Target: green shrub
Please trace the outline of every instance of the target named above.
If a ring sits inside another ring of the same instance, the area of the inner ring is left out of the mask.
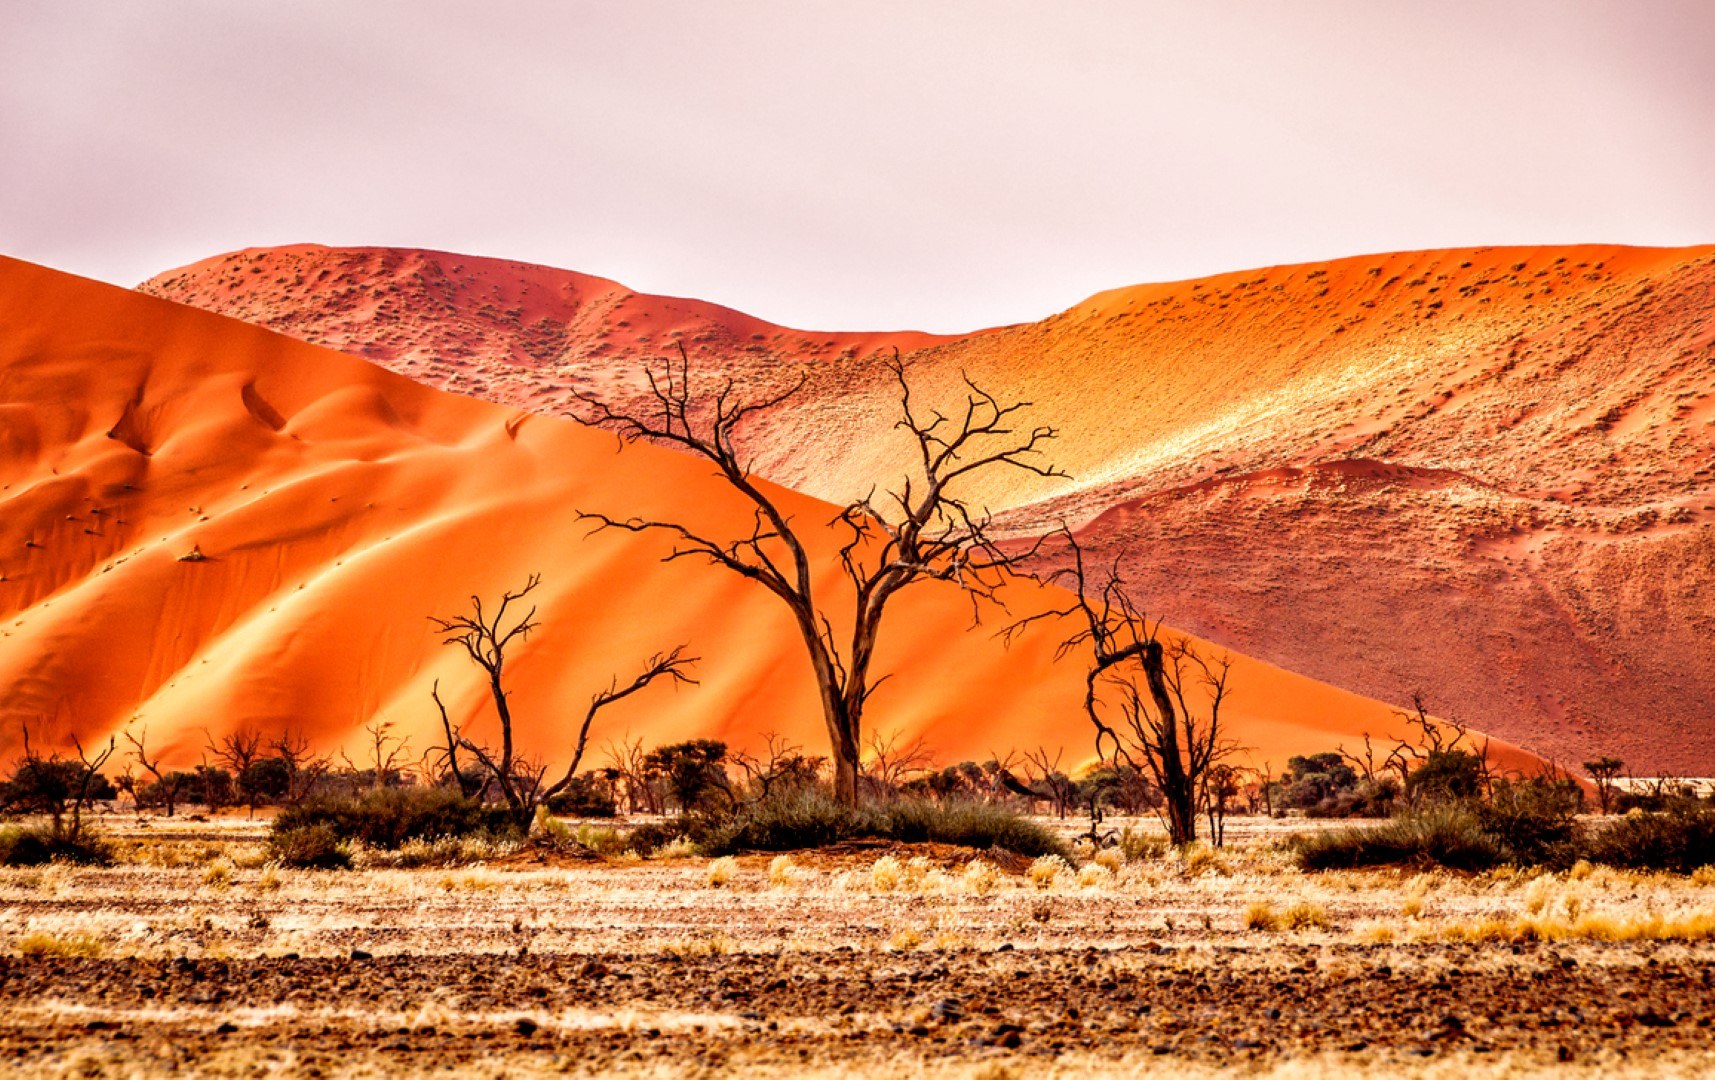
[[[885,822],[885,837],[902,842],[935,842],[982,849],[998,848],[1031,857],[1052,854],[1065,856],[1069,852],[1053,832],[1029,818],[1003,806],[983,802],[954,800],[944,803],[916,800],[904,800],[877,808]]]
[[[1574,781],[1534,778],[1520,781],[1496,780],[1489,801],[1473,805],[1473,811],[1481,827],[1497,840],[1510,861],[1518,864],[1568,866],[1577,859],[1574,847],[1577,836],[1575,816],[1583,805],[1583,792]]]
[[[1507,855],[1500,842],[1485,827],[1469,806],[1449,804],[1399,816],[1382,825],[1302,835],[1292,840],[1300,865],[1307,870],[1348,869],[1399,864],[1425,864],[1465,870],[1486,870],[1504,861]]]
[[[742,851],[786,851],[823,846],[853,839],[886,839],[909,843],[934,842],[982,849],[999,848],[1031,857],[1066,853],[1063,844],[1046,828],[1008,808],[982,802],[955,800],[947,802],[913,799],[859,808],[846,807],[819,791],[799,789],[746,806],[728,818],[688,829],[688,834],[706,854],[721,855]]]
[[[445,837],[489,836],[497,838],[515,837],[519,831],[504,808],[489,807],[448,787],[401,787],[375,789],[356,796],[320,795],[281,812],[272,824],[275,833],[323,825],[338,839],[359,841],[371,847],[394,850],[411,840],[432,840]]]
[[[285,867],[307,869],[349,869],[352,864],[352,854],[349,846],[327,824],[311,824],[273,830],[267,844],[267,856],[269,860]]]
[[[884,831],[884,826],[873,810],[857,810],[843,805],[816,790],[799,790],[747,805],[729,819],[713,826],[702,835],[692,837],[707,854],[720,855],[741,851],[787,851],[825,846],[860,836],[875,836]]]
[[[1703,866],[1715,864],[1715,811],[1682,806],[1664,813],[1635,812],[1595,824],[1580,843],[1580,853],[1591,862],[1631,869],[1668,870],[1687,874]]]
[[[111,861],[111,856],[104,842],[86,829],[80,838],[56,836],[47,827],[14,825],[0,828],[0,866],[34,866],[59,861],[90,865],[105,865]]]
[[[598,775],[586,773],[575,777],[567,787],[548,801],[547,807],[552,813],[563,816],[586,818],[614,818],[617,813],[617,806],[610,787]]]

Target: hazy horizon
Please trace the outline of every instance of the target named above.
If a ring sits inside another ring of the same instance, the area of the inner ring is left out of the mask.
[[[124,285],[227,250],[290,243],[424,247],[543,263],[617,279],[642,291],[699,297],[799,328],[956,331],[1041,317],[1108,287],[1399,249],[1546,243],[1690,244],[1715,241],[1715,148],[1706,137],[1715,88],[1701,67],[1715,41],[1715,10],[1697,3],[1447,3],[1428,11],[1354,1],[1216,8],[994,4],[833,6],[777,3],[580,5],[341,4],[326,1],[274,5],[31,3],[11,4],[0,20],[0,252]]]

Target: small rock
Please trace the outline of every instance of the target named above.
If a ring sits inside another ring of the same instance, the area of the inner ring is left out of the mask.
[[[357,961],[365,961],[373,959],[373,954],[365,950],[358,948],[353,948],[350,953],[350,959]]]
[[[1009,1031],[1000,1036],[997,1045],[1007,1049],[1016,1049],[1021,1045],[1022,1039],[1019,1031]]]
[[[530,1018],[526,1017],[520,1017],[515,1021],[514,1028],[519,1035],[527,1038],[533,1036],[539,1029],[539,1024]]]
[[[954,1023],[964,1018],[964,1012],[959,1002],[951,998],[944,998],[937,1001],[931,1008],[931,1016],[937,1021],[943,1023]]]
[[[239,1031],[236,1025],[228,1021],[229,1022],[223,1022],[216,1027],[215,1034],[229,1034]]]

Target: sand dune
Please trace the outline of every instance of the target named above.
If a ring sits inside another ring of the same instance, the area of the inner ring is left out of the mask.
[[[437,677],[457,716],[487,718],[483,689],[468,661],[439,645],[426,616],[459,612],[472,592],[491,595],[541,572],[541,628],[512,659],[513,701],[526,747],[558,759],[590,693],[655,650],[684,642],[700,657],[701,686],[639,695],[612,711],[596,743],[631,733],[651,744],[698,734],[754,747],[763,732],[781,732],[815,751],[824,743],[804,660],[787,621],[762,592],[710,569],[658,562],[662,547],[629,535],[587,536],[576,509],[685,514],[715,529],[735,512],[703,465],[663,449],[630,447],[579,425],[434,390],[359,360],[229,319],[11,260],[0,260],[0,683],[0,753],[15,750],[23,722],[53,745],[75,733],[94,739],[131,724],[181,763],[195,760],[206,737],[246,727],[307,733],[321,749],[358,749],[363,724],[386,718],[426,750],[436,727],[428,688]],[[987,628],[971,634],[964,598],[928,589],[906,599],[882,641],[882,666],[899,673],[872,702],[872,727],[925,738],[945,761],[1043,745],[1082,759],[1091,749],[1074,667],[1052,663],[1054,632],[1036,634],[1005,650]],[[1240,656],[1231,711],[1237,735],[1264,761],[1399,727],[1388,706]],[[1026,584],[1008,591],[1013,612],[1028,613],[1061,594]],[[829,516],[829,506],[783,492],[798,515]],[[836,574],[831,543],[822,549],[824,576]]]
[[[519,276],[541,290],[585,288],[579,275],[435,254],[305,247],[244,252],[161,276],[144,289],[370,356],[429,383],[550,413],[566,410],[573,386],[636,394],[638,366],[680,340],[698,361],[761,387],[808,375],[801,405],[774,415],[750,439],[761,471],[788,486],[826,498],[846,498],[898,462],[902,447],[886,436],[891,396],[869,356],[877,347],[906,349],[927,392],[948,395],[963,371],[1004,396],[1029,398],[1063,432],[1054,452],[1073,480],[997,482],[982,494],[1023,532],[1061,520],[1084,524],[1087,543],[1124,560],[1134,593],[1152,612],[1237,650],[1386,701],[1423,690],[1438,709],[1565,760],[1614,751],[1644,771],[1715,772],[1715,528],[1715,249],[1495,248],[1372,256],[1113,290],[1044,321],[942,340],[786,332],[724,309],[623,292],[624,317],[584,305],[572,319],[523,305],[495,307],[493,282]]]

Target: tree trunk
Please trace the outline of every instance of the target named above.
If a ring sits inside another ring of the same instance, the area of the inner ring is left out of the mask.
[[[1158,763],[1162,792],[1166,805],[1170,841],[1178,847],[1196,840],[1196,802],[1193,780],[1187,773],[1179,742],[1177,711],[1165,682],[1163,649],[1158,642],[1151,641],[1141,656],[1147,683],[1160,717]]]

